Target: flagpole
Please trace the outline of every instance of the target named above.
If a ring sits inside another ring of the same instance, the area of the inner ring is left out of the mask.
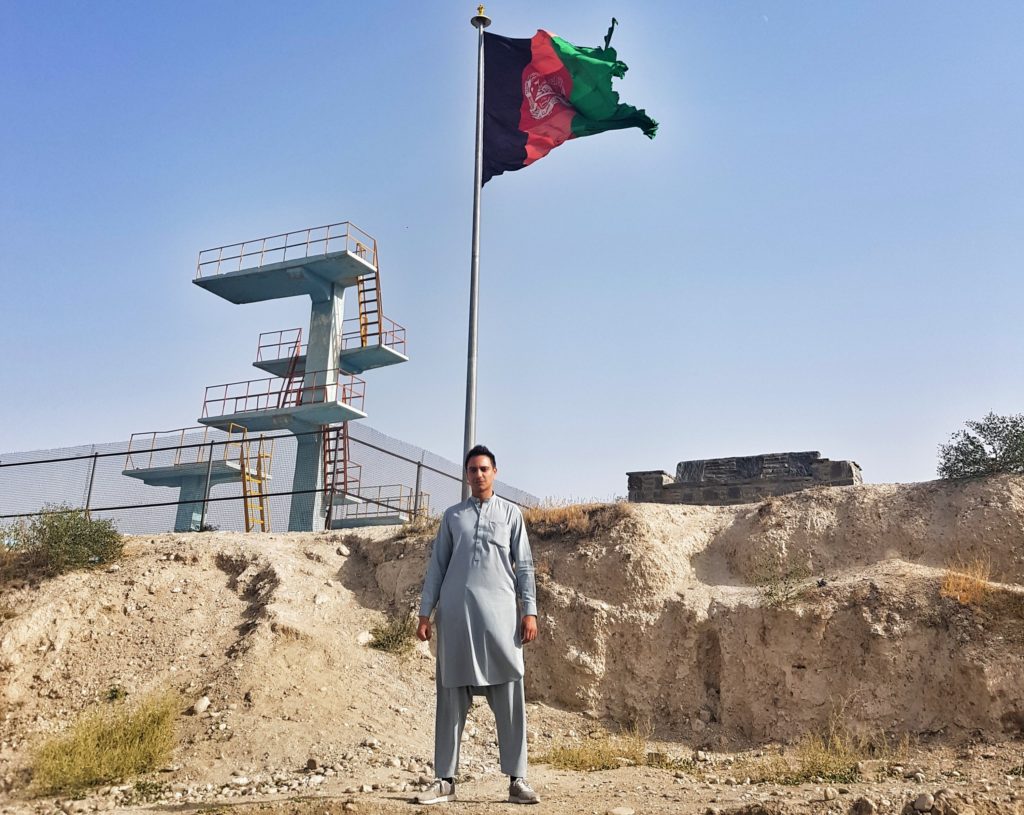
[[[478,309],[480,207],[482,180],[483,121],[484,82],[484,30],[492,21],[485,15],[484,5],[479,5],[475,16],[471,18],[471,23],[478,32],[477,98],[472,239],[467,371],[466,403],[463,456],[475,445],[476,419],[477,337],[477,313]],[[470,485],[463,480],[462,499],[469,498]]]

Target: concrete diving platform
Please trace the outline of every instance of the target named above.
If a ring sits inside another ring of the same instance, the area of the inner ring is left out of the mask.
[[[284,429],[299,433],[316,427],[365,418],[367,414],[362,410],[365,388],[365,381],[335,370],[310,372],[290,379],[275,377],[207,387],[200,424],[225,430],[232,424],[244,426],[250,433]]]
[[[329,527],[333,529],[344,529],[370,526],[399,525],[411,522],[416,516],[429,513],[429,494],[420,492],[417,500],[412,490],[402,485],[385,485],[376,487],[361,488],[357,496],[348,495],[335,495]],[[350,501],[355,496],[356,502]]]
[[[200,251],[194,284],[237,304],[249,303],[294,296],[309,295],[315,303],[330,300],[335,286],[345,287],[355,285],[358,279],[377,270],[376,240],[348,222],[296,231]]]
[[[340,370],[348,374],[360,374],[369,370],[407,362],[405,328],[386,317],[381,322],[379,331],[367,331],[360,327],[359,318],[344,320],[337,363]],[[301,328],[261,333],[254,367],[279,377],[302,375],[305,371],[307,346],[301,343]]]

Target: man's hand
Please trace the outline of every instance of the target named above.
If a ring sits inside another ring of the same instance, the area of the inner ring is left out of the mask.
[[[524,644],[534,641],[537,636],[537,617],[534,615],[527,615],[522,618],[521,627],[521,639]]]
[[[417,638],[421,641],[427,641],[431,639],[431,623],[429,617],[420,615],[419,617],[419,621],[416,633]]]

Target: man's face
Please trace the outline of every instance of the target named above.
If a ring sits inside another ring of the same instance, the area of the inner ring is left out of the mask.
[[[498,470],[493,466],[490,458],[484,454],[470,458],[466,466],[466,474],[473,496],[479,499],[489,498],[493,492],[493,482]]]

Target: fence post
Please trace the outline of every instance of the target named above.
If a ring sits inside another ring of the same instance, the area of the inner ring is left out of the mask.
[[[84,513],[87,519],[91,519],[90,512],[91,499],[98,457],[98,451],[93,452],[91,468],[88,482]]]
[[[413,517],[419,517],[423,460],[423,453],[421,453],[420,461],[417,463],[413,503]]]
[[[214,441],[209,441],[208,460],[208,464],[206,474],[201,513],[200,526],[198,531],[202,531],[206,525],[207,511],[212,471],[213,453]],[[240,462],[244,465],[243,457],[240,457]],[[244,488],[243,489],[243,502],[245,501]],[[242,476],[244,481],[245,474],[243,472]]]

